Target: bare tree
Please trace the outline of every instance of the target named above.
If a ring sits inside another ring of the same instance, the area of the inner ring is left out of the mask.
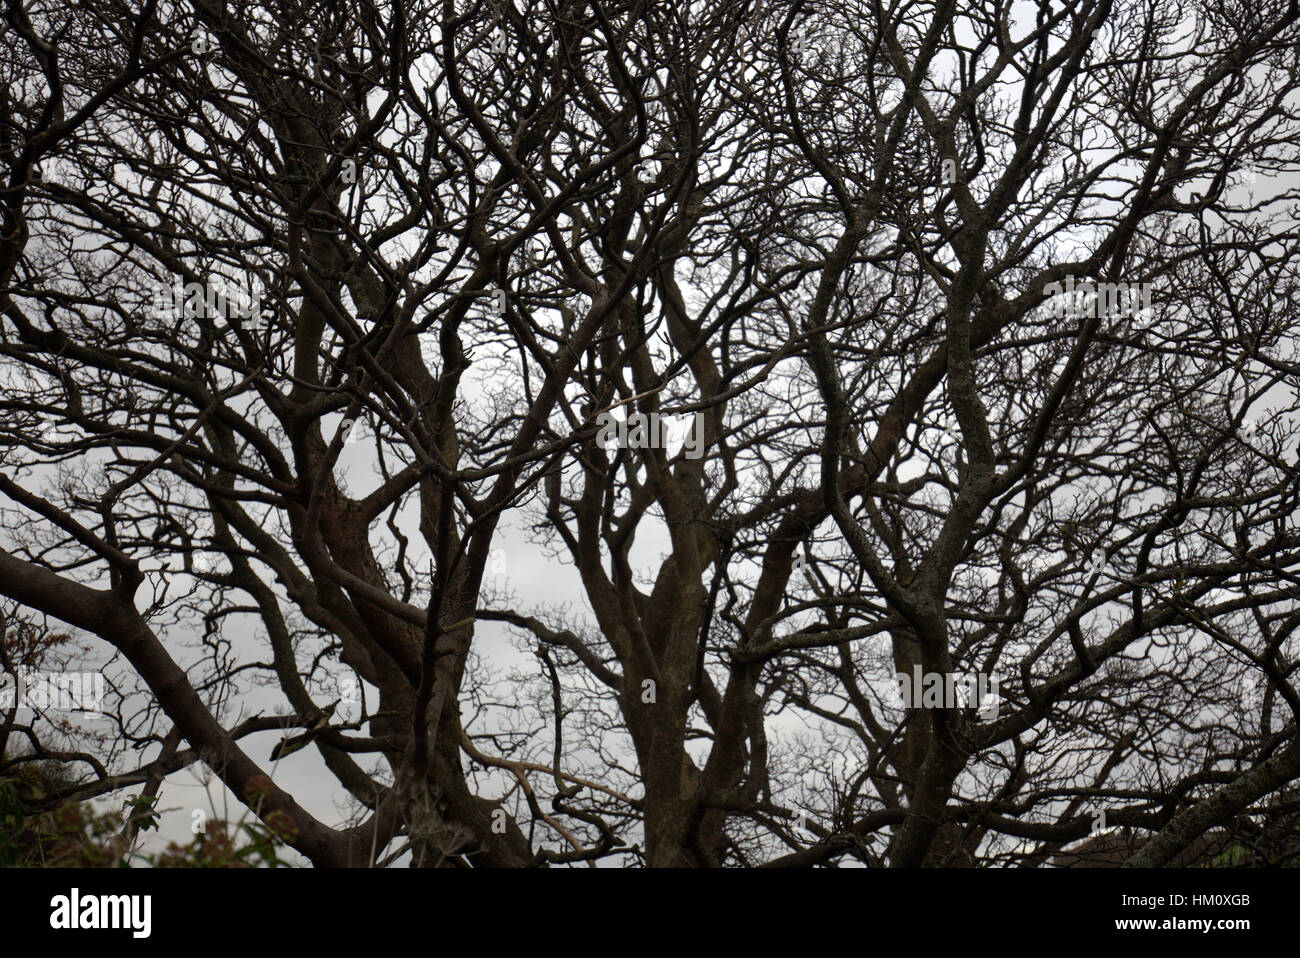
[[[351,10],[323,3],[100,4],[75,16],[53,4],[8,5],[0,262],[1,595],[90,635],[121,667],[110,756],[46,802],[165,787],[165,775],[199,761],[316,865],[520,866],[601,861],[657,866],[1037,864],[1101,827],[1129,828],[1128,864],[1169,863],[1226,830],[1273,862],[1291,855],[1288,795],[1300,772],[1296,692],[1295,204],[1298,9],[1293,2],[1215,3],[1173,13],[1134,3],[992,4],[453,2],[363,2]],[[247,736],[283,729],[272,759],[309,747],[356,806],[352,817],[324,823],[284,791]],[[898,676],[978,676],[974,698],[900,699]],[[288,715],[242,708],[262,685],[275,690]],[[523,575],[555,582],[549,601],[527,596]]]

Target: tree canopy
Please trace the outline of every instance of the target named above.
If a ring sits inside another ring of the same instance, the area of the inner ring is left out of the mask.
[[[1290,861],[1300,756],[1297,321],[1300,11],[1295,0],[952,2],[609,2],[605,0],[103,1],[78,8],[37,0],[6,7],[0,75],[0,609],[13,635],[74,633],[108,677],[107,724],[91,742],[52,710],[0,711],[0,779],[33,762],[61,761],[71,775],[24,797],[32,808],[167,790],[166,775],[204,766],[272,833],[317,865],[1036,866],[1102,828],[1128,829],[1127,865],[1162,865],[1227,834],[1252,864]],[[307,809],[270,755],[277,732],[351,803],[332,819]],[[977,696],[907,708],[896,675],[986,678]]]

